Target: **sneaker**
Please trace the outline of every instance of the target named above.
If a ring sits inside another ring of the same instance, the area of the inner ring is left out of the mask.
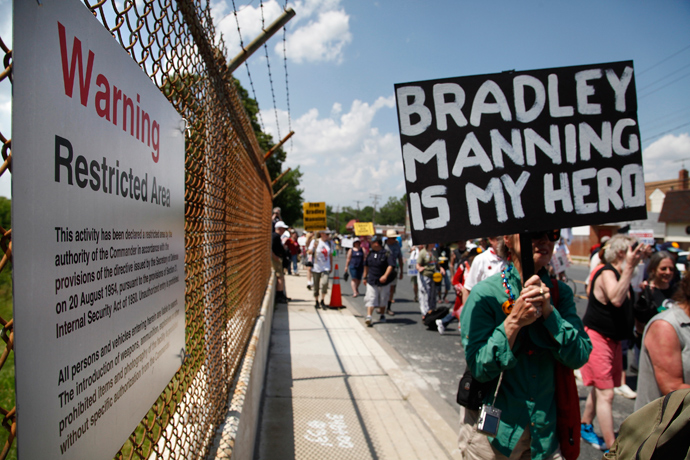
[[[322,309],[326,309],[327,308],[324,302],[324,300],[321,300],[320,304]]]
[[[367,316],[365,322],[365,324],[369,327],[373,326],[372,325],[372,320],[371,316]]]
[[[621,386],[614,388],[614,393],[618,395],[622,396],[628,399],[634,399],[637,397],[637,393],[630,388],[627,384],[622,384]]]
[[[320,307],[320,303],[319,305],[318,299],[315,304],[315,308],[317,309]]]
[[[607,448],[604,440],[594,432],[592,424],[581,424],[581,437],[583,440],[599,450],[603,451],[607,450]]]
[[[434,322],[436,323],[437,329],[440,335],[443,335],[445,331],[446,328],[445,327],[442,320],[440,319],[438,319]]]
[[[386,318],[384,314],[380,315],[380,317],[379,322],[384,323],[386,322]]]
[[[312,290],[312,286],[311,284],[307,284],[307,288],[308,290]]]

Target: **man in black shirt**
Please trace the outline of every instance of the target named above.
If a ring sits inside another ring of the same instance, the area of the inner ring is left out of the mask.
[[[271,254],[272,264],[277,276],[276,287],[276,301],[282,303],[287,303],[289,299],[287,297],[284,290],[285,283],[284,282],[283,260],[285,257],[285,249],[281,241],[281,237],[288,227],[282,220],[275,223],[275,230],[272,234],[272,240],[271,244],[272,252]]]
[[[388,300],[390,293],[389,283],[393,278],[393,273],[396,263],[395,258],[391,252],[383,247],[381,237],[376,235],[371,238],[371,249],[365,260],[364,266],[363,281],[366,287],[365,299],[365,305],[367,308],[367,317],[365,322],[370,328],[372,325],[372,314],[375,308],[379,308],[380,318],[380,322],[385,322],[385,310],[388,304]]]

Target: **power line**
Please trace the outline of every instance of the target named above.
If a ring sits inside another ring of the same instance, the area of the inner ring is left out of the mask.
[[[686,112],[690,111],[690,105],[685,107],[681,108],[667,113],[650,121],[646,126],[647,130],[650,126],[659,125],[664,125],[667,123],[663,120],[670,118],[676,118],[676,115],[683,114]]]
[[[690,125],[690,122],[685,122],[687,123],[682,124],[663,132],[653,136],[643,139],[642,142],[647,142],[672,132],[676,130],[684,127]]]
[[[651,70],[681,53],[689,49],[690,49],[690,45],[688,45],[675,53],[663,59],[657,63],[640,72],[637,72],[637,76],[639,76]]]
[[[686,68],[690,67],[690,64],[686,64],[688,65],[683,66],[668,74],[658,79],[657,80],[646,85],[644,87],[638,88],[638,92],[648,88],[665,79],[677,73]]]
[[[638,96],[638,100],[648,96],[664,88],[669,86],[674,83],[690,76],[690,72],[674,80],[645,94],[640,96]]]

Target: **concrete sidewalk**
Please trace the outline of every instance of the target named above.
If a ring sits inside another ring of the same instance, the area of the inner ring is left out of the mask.
[[[421,380],[389,355],[364,324],[362,318],[354,315],[354,309],[346,308],[331,310],[315,309],[313,292],[306,288],[306,272],[300,272],[300,276],[286,276],[286,291],[292,299],[289,305],[279,304],[275,308],[262,413],[255,454],[257,459],[368,459],[436,459],[461,458],[457,449],[457,424],[451,426],[433,407],[414,383]]]

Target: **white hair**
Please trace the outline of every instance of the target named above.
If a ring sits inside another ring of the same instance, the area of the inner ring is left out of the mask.
[[[606,243],[604,255],[604,259],[606,263],[612,263],[616,261],[620,252],[627,252],[628,247],[632,245],[635,241],[635,238],[627,235],[622,234],[618,234],[613,237]]]

